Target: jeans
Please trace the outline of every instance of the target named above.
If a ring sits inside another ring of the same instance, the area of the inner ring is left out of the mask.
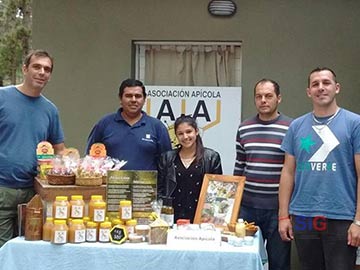
[[[352,222],[353,221],[343,220],[326,219],[323,217],[310,217],[292,216],[293,227],[296,245],[302,270],[340,270],[353,270],[355,266],[356,254],[357,248],[347,245],[347,231]]]
[[[245,206],[241,206],[240,213],[240,218],[242,218],[248,222],[253,222],[260,227],[264,240],[266,240],[266,248],[268,255],[269,266],[269,270],[290,270],[291,244],[291,242],[282,241],[278,231],[278,210],[266,209],[258,209]]]
[[[18,219],[17,212],[17,205],[22,203],[26,203],[33,197],[35,193],[32,188],[16,189],[0,187],[0,247],[6,243],[9,240],[17,235],[17,228],[18,224],[17,223]]]

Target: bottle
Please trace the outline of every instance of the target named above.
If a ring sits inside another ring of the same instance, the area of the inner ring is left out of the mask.
[[[51,238],[51,243],[54,244],[63,244],[67,243],[68,239],[68,227],[66,224],[66,220],[54,220],[54,225],[52,229]]]
[[[137,224],[137,220],[135,219],[131,219],[127,221],[126,222],[126,228],[129,236],[129,234],[134,234],[135,232],[135,227]]]
[[[85,207],[85,203],[82,195],[73,195],[71,196],[70,205],[70,217],[73,218],[82,218],[84,217]]]
[[[102,195],[91,195],[91,198],[88,205],[88,215],[91,221],[92,219],[93,221],[93,212],[94,214],[93,207],[95,202],[104,202],[103,197]]]
[[[72,222],[71,226],[69,228],[69,243],[81,243],[85,242],[85,237],[86,229],[82,219],[73,219]]]
[[[96,242],[98,237],[98,224],[92,221],[88,221],[86,225],[86,241],[89,242]]]
[[[119,203],[119,216],[121,220],[126,221],[132,219],[132,202],[129,200],[121,200]]]
[[[235,228],[235,234],[237,237],[244,238],[245,236],[246,231],[245,230],[245,224],[243,219],[241,217],[237,222]]]
[[[163,201],[163,205],[161,209],[161,212],[160,217],[166,222],[167,222],[170,227],[172,227],[174,224],[174,209],[172,206],[172,198],[164,198]]]
[[[42,236],[42,240],[46,241],[50,241],[51,239],[51,237],[52,229],[54,225],[54,221],[52,217],[46,217],[46,220],[43,226]]]
[[[99,234],[99,242],[109,242],[110,240],[110,234],[111,226],[111,222],[107,221],[100,223]]]
[[[54,219],[65,219],[69,218],[70,210],[70,204],[69,204],[67,196],[56,196],[55,200],[53,204],[53,215]]]
[[[106,217],[106,203],[103,201],[97,201],[99,202],[94,202],[93,209],[93,213],[91,213],[89,214],[93,217],[92,221],[97,222],[104,222]]]

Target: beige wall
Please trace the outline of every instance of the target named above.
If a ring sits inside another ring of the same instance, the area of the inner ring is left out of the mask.
[[[83,152],[88,134],[94,123],[106,113],[115,111],[118,106],[117,91],[119,83],[132,74],[132,54],[131,41],[136,40],[223,40],[243,42],[243,101],[242,108],[243,118],[248,117],[254,113],[252,91],[254,83],[261,78],[268,77],[277,80],[280,84],[283,95],[282,112],[294,117],[310,110],[310,103],[305,94],[308,71],[317,66],[328,66],[334,68],[343,87],[339,99],[339,104],[360,114],[360,85],[360,15],[360,0],[304,0],[300,1],[260,0],[234,0],[238,7],[236,15],[230,18],[215,18],[206,13],[209,0],[33,0],[33,47],[48,49],[55,57],[55,67],[53,77],[44,94],[56,103],[60,111],[68,146],[78,147]]]

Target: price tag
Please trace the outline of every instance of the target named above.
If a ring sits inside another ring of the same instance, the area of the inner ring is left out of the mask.
[[[115,225],[110,231],[110,240],[112,243],[121,244],[126,241],[127,237],[127,231],[125,226],[121,225]]]

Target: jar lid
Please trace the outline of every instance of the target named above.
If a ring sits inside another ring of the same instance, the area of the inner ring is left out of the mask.
[[[83,224],[83,220],[81,219],[73,219],[72,222],[74,224]]]
[[[122,200],[118,203],[122,206],[131,206],[131,201],[129,200]]]
[[[103,200],[103,196],[101,195],[91,195],[91,200]]]
[[[66,220],[54,220],[54,224],[57,225],[65,225],[66,224]]]
[[[126,225],[136,226],[135,225],[137,224],[137,220],[133,219],[128,220],[126,221]]]
[[[56,196],[55,200],[58,201],[64,201],[68,200],[68,197],[66,196]]]
[[[98,202],[94,202],[94,207],[105,207],[106,206],[106,202],[100,201],[96,201]]]
[[[71,198],[71,200],[83,200],[83,195],[72,195]]]

